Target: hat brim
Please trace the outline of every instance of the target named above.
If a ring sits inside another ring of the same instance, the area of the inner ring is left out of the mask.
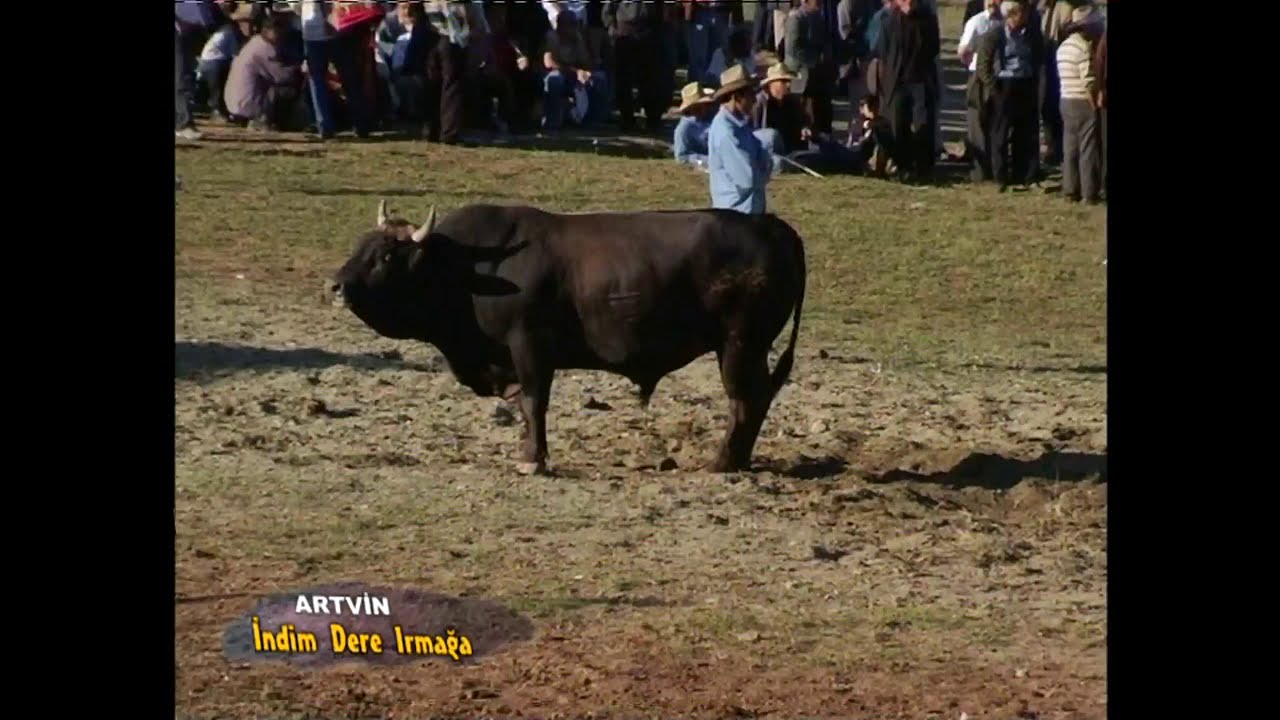
[[[780,81],[786,81],[790,82],[796,80],[797,76],[790,74],[784,74],[780,75],[776,75],[772,77],[767,76],[761,81],[761,85],[766,85],[769,83]]]
[[[715,100],[713,95],[704,95],[682,104],[678,109],[679,113],[684,114],[689,110],[697,107],[703,105],[715,104]]]
[[[755,87],[755,82],[749,79],[743,79],[730,82],[720,87],[712,97],[712,101],[720,101],[724,98],[742,89],[751,89]]]

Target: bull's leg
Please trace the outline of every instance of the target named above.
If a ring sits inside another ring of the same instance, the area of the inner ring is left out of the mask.
[[[547,472],[546,414],[549,403],[551,386],[554,372],[544,357],[530,341],[520,338],[510,344],[513,362],[520,384],[519,406],[524,420],[524,435],[518,471],[527,474],[532,473],[543,474]]]
[[[739,347],[729,347],[718,354],[723,383],[729,398],[729,427],[717,457],[710,468],[712,472],[730,472],[749,469],[753,449],[770,404],[767,351],[745,351]]]

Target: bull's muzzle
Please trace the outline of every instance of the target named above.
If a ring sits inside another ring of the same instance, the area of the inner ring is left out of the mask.
[[[349,299],[344,290],[343,284],[338,282],[327,283],[323,295],[333,307],[340,308],[349,308]]]

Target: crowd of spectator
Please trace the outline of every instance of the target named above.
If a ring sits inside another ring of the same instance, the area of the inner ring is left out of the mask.
[[[1048,166],[1061,166],[1064,196],[1093,203],[1105,196],[1106,20],[1090,0],[969,0],[957,57],[968,72],[964,153],[949,156],[942,144],[943,50],[935,0],[762,0],[746,24],[741,0],[604,0],[448,2],[444,0],[244,2],[229,0],[190,0],[175,3],[175,134],[188,140],[201,137],[194,116],[265,130],[310,131],[326,139],[348,131],[361,138],[378,129],[395,129],[436,142],[458,144],[466,131],[483,131],[495,138],[574,127],[636,131],[639,115],[647,132],[663,132],[663,118],[675,104],[680,116],[672,141],[675,159],[710,172],[724,163],[713,159],[718,115],[728,112],[723,141],[755,143],[767,157],[758,167],[768,177],[784,171],[868,173],[911,182],[929,182],[940,159],[967,162],[974,182],[996,181],[1001,190],[1040,183]],[[835,97],[847,98],[852,114],[846,133],[834,130]],[[686,82],[675,101],[677,66],[684,65]]]

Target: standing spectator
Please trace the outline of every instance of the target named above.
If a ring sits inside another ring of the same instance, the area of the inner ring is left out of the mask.
[[[832,91],[834,87],[834,63],[832,55],[832,35],[822,10],[822,0],[802,0],[801,4],[791,12],[787,19],[786,29],[785,64],[799,74],[797,80],[807,113],[811,119],[814,132],[831,134],[833,117]]]
[[[1022,3],[1006,0],[1000,6],[1005,25],[987,32],[979,41],[976,74],[981,94],[991,102],[991,133],[990,146],[992,171],[1003,193],[1012,182],[1027,186],[1035,180],[1037,150],[1036,123],[1038,106],[1037,99],[1037,70],[1042,64],[1043,47],[1040,34],[1028,27],[1028,11]]]
[[[1100,153],[1102,158],[1103,192],[1109,199],[1107,167],[1107,156],[1109,149],[1107,135],[1107,126],[1108,104],[1106,69],[1107,39],[1107,31],[1105,27],[1098,41],[1094,52],[1092,68],[1095,76],[1096,88],[1096,104],[1099,110],[1100,118],[1100,138],[1101,142]]]
[[[463,83],[466,71],[467,49],[473,33],[488,33],[488,21],[475,3],[451,3],[446,0],[427,0],[426,17],[439,36],[428,54],[428,78],[430,86],[428,94],[428,141],[459,145],[464,121],[465,99]]]
[[[742,1],[718,0],[683,0],[688,56],[688,78],[697,80],[706,75],[713,53],[718,49],[725,50],[732,28],[742,21]]]
[[[224,97],[224,89],[228,73],[233,59],[252,33],[252,21],[253,9],[250,4],[244,4],[237,7],[230,16],[231,21],[216,30],[206,43],[201,53],[197,70],[197,82],[206,88],[212,118],[221,121],[227,120],[227,110]]]
[[[366,101],[358,60],[353,54],[354,46],[338,35],[334,23],[330,21],[331,8],[328,0],[299,0],[304,53],[317,132],[322,139],[332,138],[336,132],[332,93],[328,83],[328,68],[331,62],[336,70],[345,95],[355,134],[359,137],[367,137],[371,128],[371,110]]]
[[[682,116],[676,126],[673,141],[674,158],[678,163],[690,165],[701,168],[706,168],[708,155],[708,139],[711,123],[718,110],[717,104],[714,98],[714,90],[695,82],[686,85],[681,92],[681,103],[678,109]]]
[[[1000,0],[983,0],[986,8],[966,21],[958,46],[958,53],[961,61],[969,71],[966,99],[966,150],[971,166],[971,176],[974,182],[990,181],[993,177],[990,160],[989,138],[990,134],[990,100],[984,97],[977,79],[977,46],[983,36],[992,30],[1003,28],[1003,21],[1000,12]]]
[[[711,201],[714,208],[730,209],[749,214],[763,214],[766,210],[765,187],[774,171],[774,159],[752,130],[750,117],[755,101],[755,83],[742,66],[733,66],[721,76],[720,87],[712,97],[720,103],[720,108],[712,122],[708,138],[708,163]]]
[[[541,4],[546,13],[553,30],[557,28],[557,19],[561,13],[566,13],[575,16],[580,27],[586,27],[588,20],[588,3],[584,0],[541,0]]]
[[[758,70],[755,56],[751,51],[751,42],[750,35],[743,29],[736,29],[730,35],[727,48],[718,48],[713,52],[705,74],[702,79],[703,83],[714,88],[718,85],[720,74],[730,67],[736,64],[742,64],[750,75],[756,75]]]
[[[760,0],[756,4],[755,17],[753,21],[752,39],[753,49],[758,52],[767,50],[776,53],[782,53],[785,35],[785,20],[790,10],[792,4],[791,0]]]
[[[936,115],[931,106],[940,95],[931,87],[936,81],[935,62],[940,50],[940,35],[936,16],[917,5],[918,0],[897,0],[893,10],[884,17],[878,40],[878,56],[880,60],[880,107],[892,126],[894,158],[901,179],[907,182],[928,179],[932,172],[936,158],[934,123]]]
[[[175,136],[182,139],[191,140],[201,139],[202,135],[195,126],[194,120],[191,114],[192,98],[192,90],[190,77],[186,71],[187,63],[183,49],[181,21],[175,19],[175,32],[174,36],[175,60]]]
[[[608,90],[606,78],[592,70],[600,64],[592,55],[586,38],[581,30],[576,15],[562,12],[556,19],[556,28],[549,32],[545,42],[544,63],[547,72],[544,78],[544,106],[543,127],[549,130],[559,129],[563,124],[570,96],[578,96],[575,105],[575,121],[585,124],[588,119],[601,121],[600,108],[607,108],[606,94]],[[581,100],[586,102],[586,109],[580,107]]]
[[[301,76],[300,67],[281,62],[278,46],[290,20],[287,13],[275,11],[267,24],[249,40],[232,62],[225,90],[225,100],[231,121],[237,123],[248,123],[251,128],[266,130],[291,129],[297,117],[300,122],[302,106],[300,102]]]
[[[673,29],[669,15],[671,3],[666,0],[609,0],[603,12],[603,18],[614,47],[616,71],[616,99],[620,115],[620,127],[625,133],[634,129],[634,101],[632,95],[633,88],[638,88],[640,103],[644,110],[647,129],[654,131],[661,127],[661,121],[670,101],[670,43]]]
[[[1100,199],[1102,167],[1100,150],[1101,146],[1097,101],[1097,82],[1092,70],[1092,42],[1098,31],[1098,26],[1091,21],[1094,16],[1094,9],[1090,3],[1072,10],[1070,23],[1062,30],[1063,40],[1058,48],[1056,59],[1061,86],[1061,114],[1064,126],[1063,193],[1068,199],[1096,204]]]
[[[1048,164],[1060,165],[1063,157],[1064,128],[1060,108],[1060,83],[1056,58],[1059,45],[1066,38],[1065,29],[1071,23],[1072,5],[1079,4],[1080,0],[1040,0],[1037,9],[1040,30],[1044,42],[1045,58],[1040,85],[1040,120],[1048,151],[1046,159]]]

